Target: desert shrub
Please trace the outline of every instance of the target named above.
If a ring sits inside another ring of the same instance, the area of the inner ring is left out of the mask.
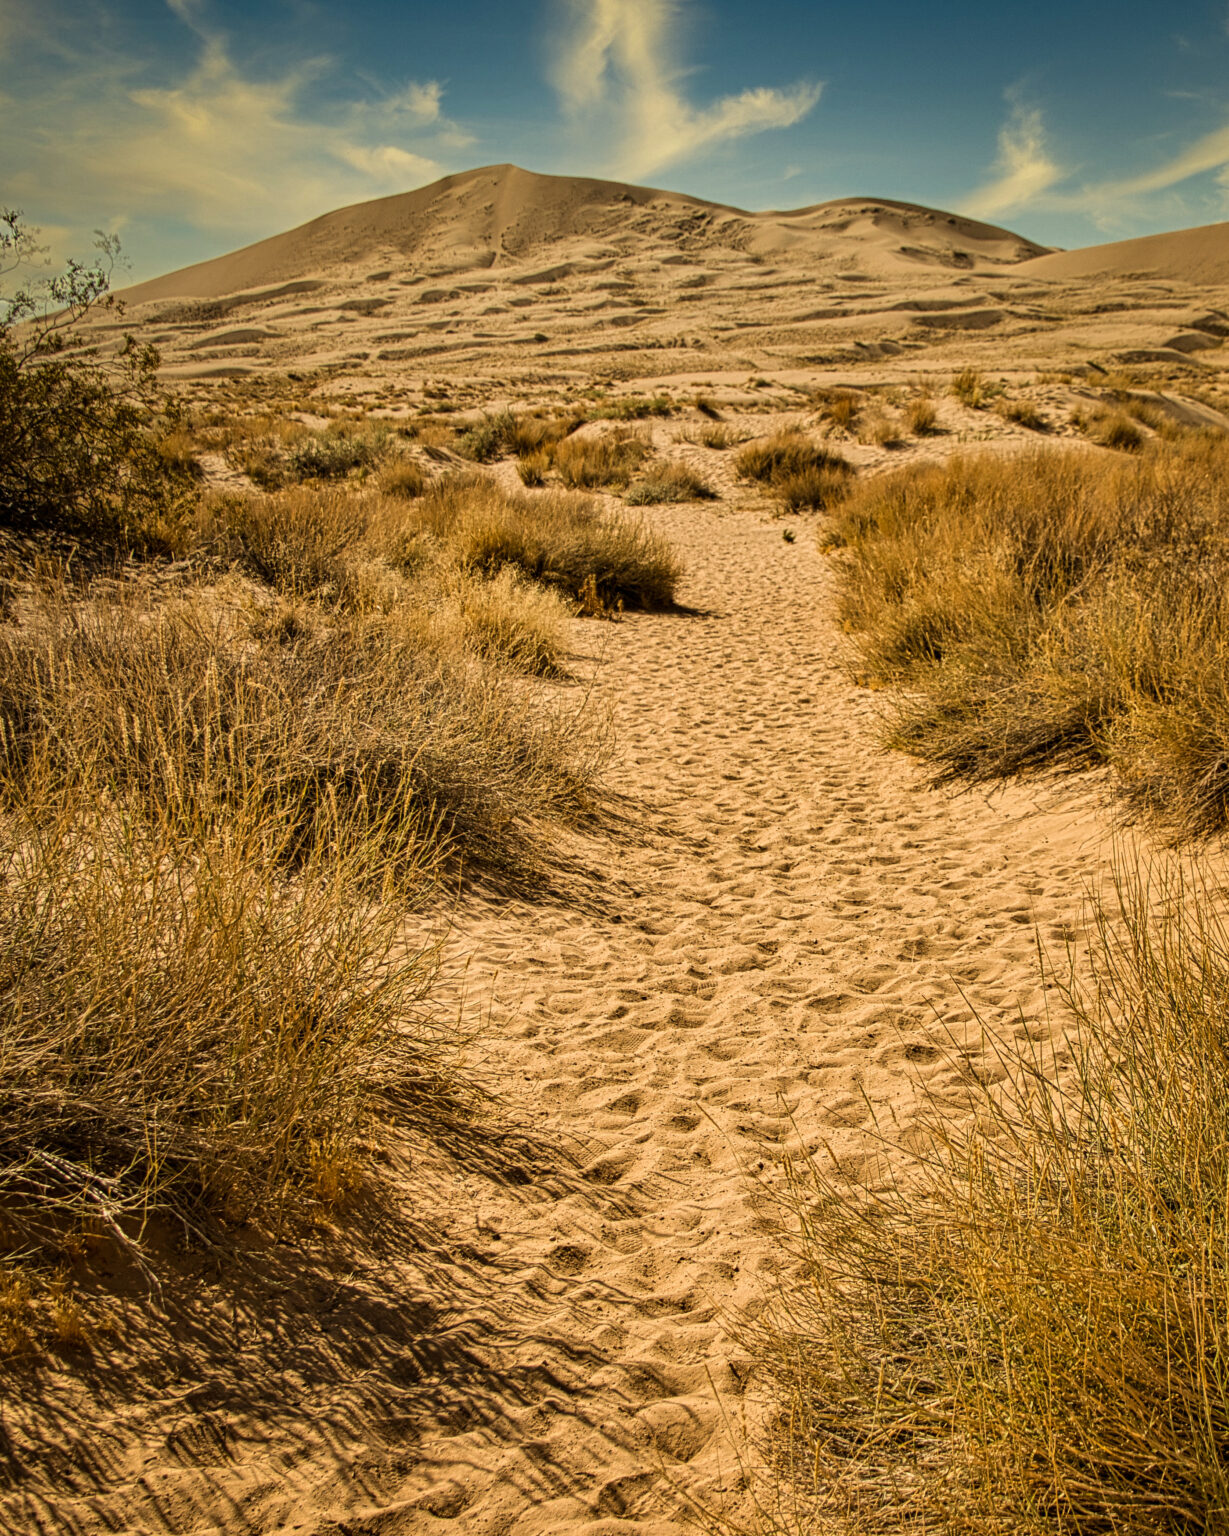
[[[299,480],[344,478],[355,470],[366,469],[375,464],[385,451],[386,444],[382,433],[329,432],[309,434],[292,447],[287,456],[287,468],[291,477]]]
[[[716,494],[708,482],[686,465],[678,463],[661,463],[651,468],[647,474],[628,488],[625,499],[629,505],[643,505],[715,499]]]
[[[461,571],[445,582],[431,603],[426,631],[436,647],[452,644],[531,675],[554,677],[563,675],[568,640],[567,627],[572,610],[559,594],[525,578],[512,565],[503,566],[492,577]]]
[[[800,431],[785,430],[767,439],[750,444],[741,451],[736,460],[736,470],[740,477],[772,485],[783,475],[809,469],[830,470],[836,473],[851,474],[853,469],[844,458],[812,442]]]
[[[675,414],[677,407],[675,402],[666,396],[645,397],[641,396],[625,396],[593,406],[588,413],[589,419],[635,420],[653,417],[667,417]]]
[[[738,432],[723,423],[717,423],[700,429],[698,440],[701,445],[714,450],[724,450],[745,440]]]
[[[850,478],[847,473],[830,469],[810,467],[783,474],[774,482],[774,491],[782,511],[795,514],[805,511],[824,511],[836,505],[850,493]]]
[[[749,445],[740,452],[736,461],[736,470],[741,478],[758,481],[777,497],[788,511],[797,511],[805,507],[826,507],[840,497],[839,485],[854,475],[854,468],[843,457],[813,443],[799,431],[782,431],[767,439]]]
[[[300,1203],[334,1200],[353,1178],[380,1085],[396,1078],[404,1087],[440,1071],[442,1034],[422,1010],[435,968],[431,951],[405,945],[405,906],[379,838],[320,838],[288,882],[280,874],[296,836],[289,819],[270,817],[259,796],[236,805],[226,826],[187,835],[179,821],[125,819],[85,791],[45,794],[45,784],[0,818],[0,1099],[5,1109],[0,1137],[0,1251],[29,1253],[83,1231],[135,1251],[149,1216],[180,1215],[193,1231],[204,1218],[277,1220]]]
[[[486,417],[480,422],[462,432],[456,441],[456,450],[460,455],[477,463],[486,463],[498,457],[504,449],[504,436],[499,418]]]
[[[618,511],[606,511],[590,498],[558,492],[533,497],[509,496],[485,478],[455,477],[438,483],[415,509],[416,521],[466,567],[493,574],[504,566],[514,566],[529,578],[555,587],[577,600],[590,582],[605,603],[647,608],[668,607],[673,601],[681,567],[666,541],[638,520]]]
[[[426,472],[416,460],[406,457],[398,457],[386,464],[381,471],[377,482],[379,490],[386,495],[398,498],[413,499],[423,494],[429,482]]]
[[[651,445],[643,438],[625,429],[598,436],[569,436],[559,443],[553,452],[553,464],[564,485],[571,489],[582,490],[627,485],[633,473],[651,452]]]
[[[552,462],[552,457],[548,449],[540,449],[520,457],[517,464],[518,476],[522,484],[529,488],[537,488],[544,485]]]
[[[1098,411],[1086,426],[1087,434],[1092,441],[1103,447],[1131,452],[1140,448],[1145,440],[1145,435],[1129,415],[1121,411]]]
[[[466,861],[521,879],[543,864],[538,819],[585,814],[591,802],[597,750],[585,719],[564,720],[543,700],[509,688],[505,680],[424,646],[402,612],[346,615],[335,608],[320,622],[248,630],[194,603],[146,613],[128,604],[105,604],[85,613],[58,602],[48,607],[37,626],[2,638],[0,802],[18,806],[44,781],[64,796],[104,784],[143,815],[187,828],[220,828],[256,807],[278,829],[285,852],[304,859],[325,843],[340,851],[376,843],[385,862],[418,873],[443,839]]]
[[[1032,402],[1025,400],[1002,400],[997,407],[998,412],[1004,420],[1021,426],[1031,431],[1044,432],[1049,430],[1049,423]]]
[[[981,373],[974,369],[968,367],[952,378],[950,388],[952,395],[969,409],[981,409],[993,393],[991,386]]]
[[[863,421],[859,431],[859,440],[865,443],[871,443],[883,447],[895,447],[901,444],[901,433],[898,421],[885,410],[880,407],[869,414]]]
[[[358,542],[367,526],[364,503],[340,490],[326,492],[300,488],[262,496],[223,496],[215,502],[215,515],[254,573],[284,595],[310,595],[339,584],[344,578],[346,552]]]
[[[585,417],[574,412],[541,414],[535,412],[518,415],[507,413],[502,419],[501,434],[504,447],[519,458],[533,456],[551,449],[583,424]]]
[[[1229,985],[1229,938],[1210,895],[1173,885],[1152,893],[1136,876],[1119,881],[1120,911],[1102,912],[1091,981],[1063,988],[1073,1018],[1074,1064],[1061,1078],[1040,1048],[1000,1046],[991,1070],[1015,1088],[971,1090],[967,1102],[935,1102],[890,1175],[879,1158],[876,1188],[851,1189],[825,1162],[797,1170],[790,1240],[804,1275],[780,1300],[751,1338],[776,1382],[783,1406],[778,1464],[807,1507],[857,1515],[860,1529],[911,1530],[920,1522],[954,1532],[1020,1531],[1133,1536],[1226,1529],[1229,1465],[1229,1225],[1223,1193],[1229,1180],[1229,1067],[1224,1024]]]
[[[937,429],[937,412],[933,402],[927,395],[913,397],[905,407],[904,422],[906,429],[915,436],[925,436],[933,434]]]
[[[858,395],[848,390],[820,391],[814,399],[821,419],[838,430],[851,432],[856,429],[861,408],[861,401]]]
[[[91,313],[109,305],[109,272],[119,246],[104,239],[99,261],[91,267],[75,262],[43,285],[20,288],[0,301],[0,524],[83,533],[139,546],[148,542],[190,494],[195,471],[177,455],[159,451],[159,397],[156,385],[157,352],[128,336],[109,358],[86,346],[78,327]],[[38,254],[36,244],[15,210],[0,210],[0,279],[15,272]]]
[[[1136,456],[1114,462],[1082,452],[954,461],[940,468],[901,472],[862,487],[840,509],[829,540],[846,548],[841,558],[841,615],[856,637],[857,666],[908,691],[891,713],[891,739],[933,762],[940,778],[990,779],[1038,767],[1110,764],[1135,803],[1195,832],[1220,827],[1229,815],[1229,697],[1222,660],[1229,643],[1228,445],[1215,439],[1153,444]]]

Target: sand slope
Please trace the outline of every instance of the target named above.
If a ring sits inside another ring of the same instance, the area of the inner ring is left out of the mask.
[[[1018,274],[1059,281],[1100,276],[1113,278],[1150,277],[1195,284],[1223,286],[1229,283],[1229,223],[1220,223],[1063,252],[1054,252],[1024,261]]]
[[[791,251],[832,253],[855,249],[877,267],[922,263],[970,270],[1020,261],[1045,249],[1003,229],[913,205],[864,199],[846,199],[788,212],[752,213],[674,192],[586,178],[537,175],[509,164],[452,175],[416,191],[349,206],[223,257],[197,264],[125,290],[124,299],[134,304],[175,297],[215,298],[388,258],[401,266],[411,260],[416,270],[459,271],[493,267],[563,241],[600,242],[630,225],[683,249],[701,243],[733,246],[760,255]]]

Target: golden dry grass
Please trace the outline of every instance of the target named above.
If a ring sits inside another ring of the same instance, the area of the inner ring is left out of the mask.
[[[509,496],[485,478],[460,476],[440,482],[412,509],[418,525],[465,567],[494,575],[503,566],[514,566],[526,577],[552,586],[578,600],[590,583],[606,605],[621,602],[628,607],[660,608],[670,606],[681,571],[678,562],[665,540],[632,515],[602,508],[591,498],[556,491],[535,496]]]
[[[1229,819],[1229,703],[1223,659],[1229,646],[1228,443],[1219,438],[1192,437],[1115,460],[1085,452],[950,461],[945,466],[906,471],[864,485],[841,509],[824,536],[841,554],[841,617],[852,632],[860,671],[905,690],[891,711],[891,740],[935,763],[938,777],[986,780],[1037,768],[1109,763],[1134,803],[1191,832],[1218,829]]]
[[[820,510],[836,504],[847,494],[855,469],[842,456],[814,443],[801,431],[787,429],[745,447],[736,458],[736,471],[741,478],[758,482],[776,499],[784,511]]]
[[[1008,1089],[971,1088],[966,1105],[933,1102],[922,1132],[894,1151],[896,1175],[877,1160],[872,1181],[854,1190],[821,1160],[794,1168],[792,1211],[784,1234],[803,1276],[747,1331],[782,1400],[774,1453],[785,1484],[776,1530],[812,1530],[836,1516],[857,1529],[1136,1535],[1229,1530],[1229,1216],[1229,1064],[1223,1027],[1229,984],[1229,935],[1209,893],[1165,883],[1155,890],[1135,870],[1119,881],[1117,907],[1101,914],[1092,982],[1061,987],[1074,1029],[1074,1067],[1061,1081],[1040,1047],[998,1047]]]

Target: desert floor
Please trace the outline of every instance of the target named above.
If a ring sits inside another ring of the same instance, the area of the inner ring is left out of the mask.
[[[1086,777],[987,794],[932,791],[912,763],[879,747],[876,695],[850,682],[833,616],[831,566],[804,525],[792,544],[757,499],[655,511],[689,564],[683,600],[697,612],[575,624],[577,696],[593,678],[616,738],[611,786],[627,798],[632,832],[577,850],[589,873],[578,900],[533,904],[471,894],[453,915],[448,966],[454,1000],[476,1027],[470,1060],[508,1107],[509,1132],[485,1146],[459,1132],[451,1149],[407,1127],[389,1155],[393,1197],[380,1218],[357,1213],[365,1244],[306,1278],[277,1244],[255,1257],[263,1279],[246,1296],[201,1268],[189,1312],[166,1323],[164,1373],[135,1393],[103,1371],[74,1384],[49,1367],[27,1414],[8,1415],[10,1444],[34,1475],[0,1500],[0,1524],[23,1531],[427,1532],[447,1529],[512,1536],[681,1531],[695,1503],[750,1518],[764,1405],[732,1322],[740,1308],[754,1313],[788,1265],[772,1199],[786,1150],[829,1148],[852,1176],[878,1155],[873,1120],[906,1140],[925,1093],[998,1071],[979,1031],[1047,1033],[1037,938],[1060,958],[1082,928],[1087,893],[1106,877],[1112,842],[1098,784]]]

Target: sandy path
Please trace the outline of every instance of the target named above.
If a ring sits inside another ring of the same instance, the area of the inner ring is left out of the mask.
[[[757,1301],[783,1261],[751,1176],[775,1173],[789,1138],[827,1139],[855,1166],[871,1106],[909,1126],[919,1082],[979,1069],[976,1046],[956,1064],[935,1045],[946,1025],[961,1031],[973,1004],[987,1024],[1009,1032],[1041,1009],[1034,940],[1067,938],[1106,856],[1105,824],[1087,781],[992,797],[933,793],[910,762],[877,749],[874,702],[841,672],[829,567],[804,530],[792,546],[758,506],[660,512],[690,566],[684,597],[706,617],[630,615],[621,625],[576,624],[577,644],[605,652],[600,685],[614,710],[618,747],[612,782],[671,830],[593,846],[615,864],[596,911],[472,898],[459,914],[451,950],[470,960],[466,1006],[482,1018],[487,1062],[515,1117],[580,1150],[582,1171],[519,1171],[514,1147],[501,1183],[486,1162],[411,1140],[392,1154],[399,1199],[381,1227],[363,1218],[353,1261],[308,1284],[295,1252],[266,1249],[264,1290],[238,1295],[202,1264],[188,1323],[167,1339],[163,1368],[131,1397],[104,1370],[81,1384],[62,1374],[25,1427],[0,1413],[21,1477],[0,1499],[0,1528],[35,1531],[411,1536],[450,1529],[475,1536],[680,1532],[690,1498],[747,1514],[740,1462],[758,1409],[723,1315]]]
[[[502,1364],[530,1371],[535,1385],[500,1420],[422,1441],[396,1530],[454,1529],[515,1535],[680,1531],[689,1494],[728,1509],[745,1508],[737,1448],[746,1367],[722,1324],[724,1309],[754,1304],[780,1257],[747,1175],[772,1164],[792,1132],[855,1149],[871,1103],[909,1123],[921,1075],[954,1071],[934,1043],[943,1026],[968,1023],[967,997],[987,1023],[1010,1031],[1040,1008],[1035,933],[1061,942],[1079,919],[1084,885],[1103,869],[1105,826],[1086,783],[994,797],[930,792],[911,763],[876,750],[873,696],[853,688],[840,669],[828,565],[805,535],[792,547],[758,514],[690,510],[660,515],[690,562],[685,598],[709,617],[634,616],[599,635],[606,646],[603,686],[616,705],[619,787],[665,812],[675,835],[621,852],[605,916],[475,902],[461,916],[455,944],[476,957],[468,979],[475,1006],[488,1003],[507,1093],[552,1129],[587,1141],[586,1186],[533,1202],[479,1189],[476,1211],[456,1223],[500,1271],[485,1305],[521,1323],[506,1336]],[[482,1328],[481,1315],[461,1312],[452,1326]],[[581,626],[581,644],[597,644],[598,626]]]

